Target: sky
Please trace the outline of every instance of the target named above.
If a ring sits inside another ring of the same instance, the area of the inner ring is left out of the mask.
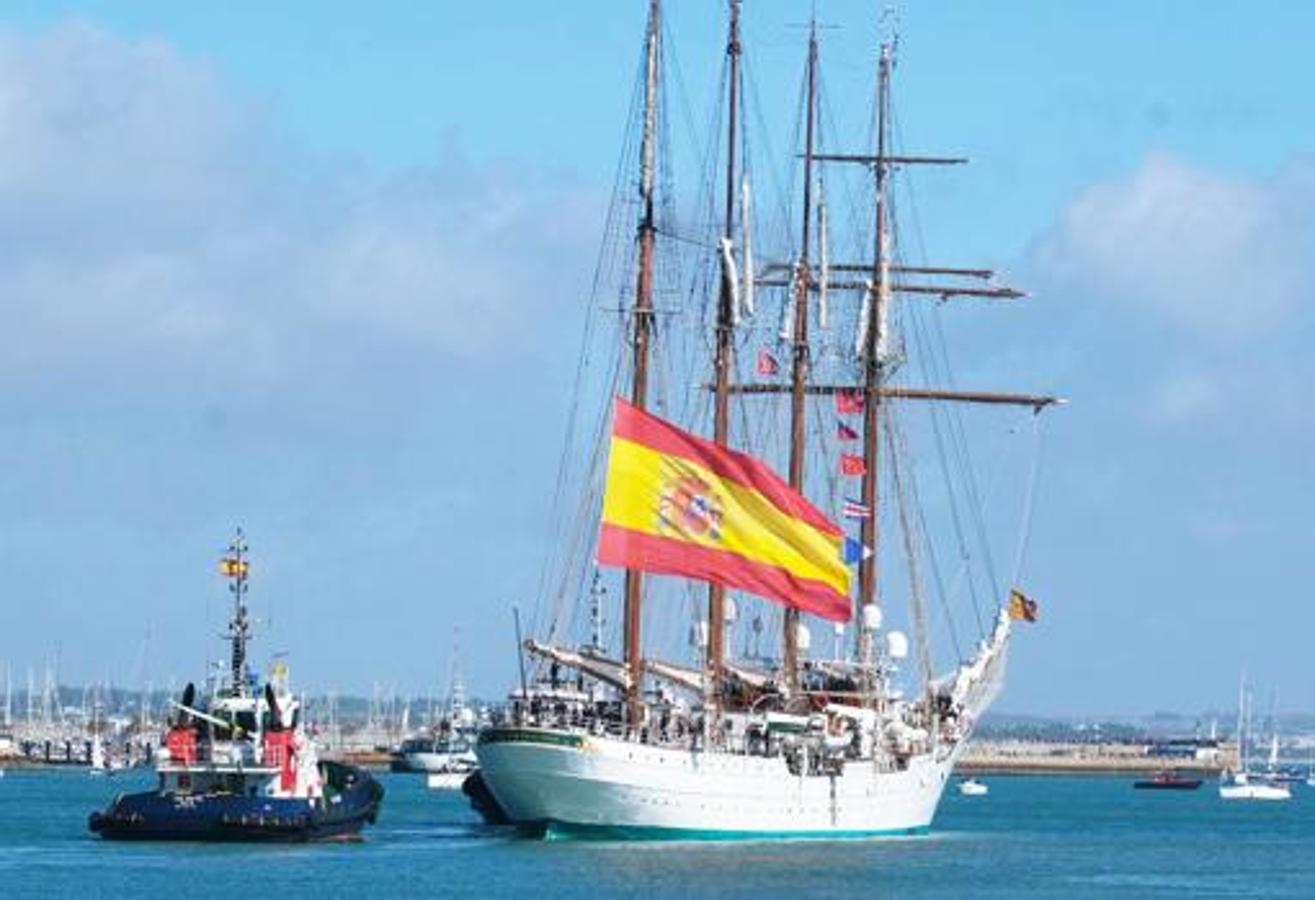
[[[18,682],[57,659],[62,681],[186,681],[216,649],[227,597],[213,566],[235,524],[246,528],[256,561],[251,598],[269,650],[290,651],[298,680],[324,690],[430,692],[445,684],[456,627],[467,684],[494,697],[514,678],[510,603],[532,604],[541,562],[555,540],[548,512],[580,333],[641,40],[645,3],[118,3],[9,0],[0,10],[0,313],[8,327],[0,368],[0,545],[8,564],[0,613],[0,653]],[[1315,8],[1289,3],[939,2],[903,6],[895,100],[902,141],[930,153],[965,153],[974,164],[950,177],[919,176],[920,221],[930,253],[948,261],[999,266],[1030,293],[1025,304],[976,320],[1013,386],[1062,393],[1072,404],[1049,415],[1026,582],[1044,618],[1018,636],[1001,710],[1074,715],[1230,708],[1242,667],[1286,709],[1315,709],[1307,652],[1315,550],[1308,515],[1315,503],[1315,418],[1309,409],[1315,315],[1315,122],[1305,81]],[[756,90],[791,116],[808,3],[746,2],[746,47]],[[828,97],[868,104],[877,3],[818,0]],[[681,100],[700,122],[715,86],[723,40],[720,4],[673,0],[666,5]]]

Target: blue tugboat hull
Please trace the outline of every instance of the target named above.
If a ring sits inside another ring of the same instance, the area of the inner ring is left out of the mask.
[[[375,822],[384,788],[368,773],[353,769],[354,783],[317,805],[298,798],[248,797],[219,794],[189,795],[151,791],[119,796],[104,812],[91,813],[88,828],[105,839],[268,842],[299,842],[354,838],[366,824]]]

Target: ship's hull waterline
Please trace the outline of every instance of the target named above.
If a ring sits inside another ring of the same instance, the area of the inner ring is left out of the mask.
[[[928,830],[953,765],[953,753],[937,760],[928,754],[912,758],[906,770],[880,771],[870,762],[851,761],[839,775],[792,775],[783,756],[767,757],[664,747],[554,729],[510,727],[485,731],[477,748],[483,780],[508,818],[524,830],[559,837],[713,840],[782,838],[805,839],[866,838],[923,834]]]
[[[231,793],[183,794],[155,791],[119,795],[105,811],[90,814],[89,829],[110,840],[238,842],[298,842],[359,839],[364,825],[375,823],[384,794],[384,788],[368,773],[353,767],[341,766],[341,777],[349,782],[323,802],[296,797],[245,796]]]

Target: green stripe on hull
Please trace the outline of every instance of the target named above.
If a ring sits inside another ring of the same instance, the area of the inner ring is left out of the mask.
[[[711,830],[641,826],[616,826],[554,822],[546,826],[543,835],[545,840],[566,841],[576,840],[619,841],[701,841],[854,840],[881,838],[923,836],[929,834],[930,826],[917,826],[903,829],[814,831],[749,831]]]
[[[478,744],[513,743],[528,743],[577,748],[583,747],[584,739],[581,735],[538,730],[509,728],[505,729],[494,728],[482,732],[478,738]]]

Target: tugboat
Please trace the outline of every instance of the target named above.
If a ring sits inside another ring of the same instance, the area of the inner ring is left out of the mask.
[[[90,814],[89,829],[107,839],[223,841],[303,841],[358,838],[364,824],[375,823],[384,789],[370,774],[356,767],[318,759],[315,746],[300,720],[300,706],[288,687],[286,665],[277,662],[261,692],[257,677],[247,669],[247,646],[250,630],[246,598],[249,562],[240,528],[219,566],[234,596],[234,614],[230,623],[231,663],[227,679],[215,685],[208,700],[198,701],[193,684],[186,687],[158,759],[156,790],[117,796],[105,811]]]

